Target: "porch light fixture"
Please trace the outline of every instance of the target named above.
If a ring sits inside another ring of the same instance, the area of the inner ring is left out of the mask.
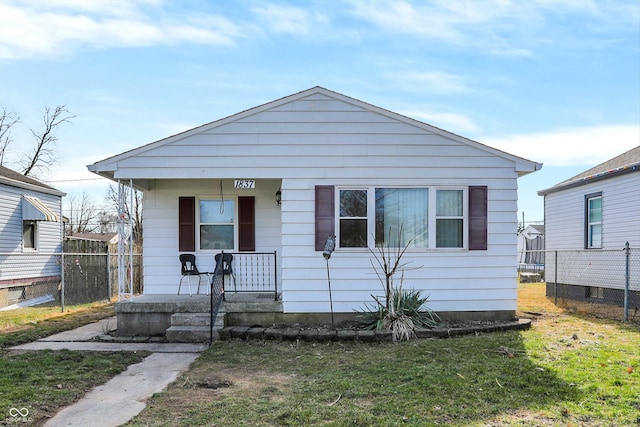
[[[275,198],[277,205],[281,205],[282,199],[282,194],[280,189],[279,188],[275,194]]]

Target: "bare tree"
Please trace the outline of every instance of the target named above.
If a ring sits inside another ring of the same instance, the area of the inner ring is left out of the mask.
[[[143,219],[142,216],[142,192],[123,186],[125,193],[123,198],[124,200],[123,213],[132,220],[134,245],[135,243],[139,248],[142,244]],[[117,185],[110,185],[108,191],[108,195],[107,197],[116,209],[118,208],[118,189]],[[131,204],[130,191],[134,191],[133,199]]]
[[[99,225],[99,233],[108,233],[116,231],[117,218],[117,214],[104,210],[100,210],[97,215],[97,221]]]
[[[7,151],[7,148],[13,140],[11,132],[13,127],[20,121],[20,118],[16,112],[8,110],[5,106],[0,106],[1,111],[0,112],[0,165],[3,165],[5,155]]]
[[[25,154],[22,160],[22,164],[23,168],[22,172],[25,176],[29,176],[39,170],[46,170],[56,161],[55,152],[53,148],[58,139],[54,132],[64,123],[71,123],[71,119],[76,118],[69,113],[65,105],[59,105],[52,109],[51,107],[45,107],[43,114],[44,129],[42,131],[30,130],[36,141],[36,145],[30,155]]]
[[[72,235],[76,233],[89,233],[99,231],[100,226],[96,218],[96,209],[95,204],[85,191],[79,195],[77,194],[71,195],[66,197],[66,201],[67,205],[65,211],[65,215],[70,219],[65,229],[65,235]]]

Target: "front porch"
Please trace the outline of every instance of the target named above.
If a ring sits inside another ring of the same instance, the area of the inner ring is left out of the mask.
[[[168,341],[181,342],[209,341],[210,333],[211,299],[209,295],[195,294],[191,295],[140,295],[127,300],[117,302],[115,308],[117,319],[116,336],[164,336]],[[214,331],[229,325],[275,324],[283,322],[282,301],[274,300],[273,293],[225,293],[225,298],[220,307],[214,327]]]

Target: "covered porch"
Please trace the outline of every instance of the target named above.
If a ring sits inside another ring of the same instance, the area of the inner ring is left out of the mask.
[[[204,294],[182,295],[141,295],[117,302],[115,308],[117,319],[116,336],[163,336],[170,342],[205,342],[209,340],[211,331],[212,303],[210,295]],[[283,322],[282,302],[274,299],[272,293],[240,293],[228,292],[214,316],[216,320],[213,326],[214,331],[229,325],[276,324]]]

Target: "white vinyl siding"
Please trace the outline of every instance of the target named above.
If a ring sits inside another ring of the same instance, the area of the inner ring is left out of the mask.
[[[520,170],[532,167],[530,162],[512,157],[456,136],[406,120],[399,120],[395,114],[372,106],[313,92],[305,98],[273,103],[268,109],[251,110],[157,143],[151,144],[96,164],[96,170],[115,170],[116,177],[150,180],[150,189],[144,197],[144,293],[175,294],[179,277],[177,242],[177,197],[215,195],[221,178],[225,186],[224,193],[231,195],[233,179],[256,179],[256,250],[277,250],[284,312],[326,312],[330,310],[325,259],[315,249],[314,186],[331,184],[337,188],[383,188],[387,187],[448,188],[488,187],[488,249],[483,251],[424,249],[408,251],[403,259],[411,266],[404,275],[404,286],[424,291],[430,298],[429,306],[438,311],[516,310],[516,265],[517,177]],[[371,264],[371,252],[358,248],[334,253],[330,261],[334,311],[354,312],[383,291]],[[202,271],[212,264],[212,255],[199,253],[198,266]],[[274,194],[280,187],[282,192],[282,206],[275,205]],[[272,188],[265,190],[261,183],[267,182]]]
[[[640,173],[631,173],[545,195],[545,243],[547,249],[580,249],[584,247],[585,233],[585,196],[597,193],[602,194],[603,205],[602,216],[602,249],[622,249],[628,240],[632,247],[640,247]]]
[[[515,287],[516,277],[516,189],[493,191],[489,189],[489,249],[485,251],[458,250],[454,251],[430,250],[408,250],[403,257],[407,267],[403,280],[403,286],[421,290],[428,294],[430,307],[442,311],[515,310],[517,297]],[[283,181],[283,191],[298,199],[295,205],[295,211],[289,212],[290,204],[283,204],[282,220],[283,242],[282,254],[284,267],[282,273],[284,306],[286,312],[305,312],[315,305],[315,311],[330,311],[326,272],[326,265],[321,253],[314,251],[314,235],[308,231],[313,230],[314,218],[314,188],[299,189],[297,180]],[[333,254],[330,263],[334,310],[350,312],[362,308],[363,302],[370,302],[372,295],[383,295],[383,289],[371,264],[372,255],[369,251],[341,249]],[[506,224],[513,232],[501,231]],[[508,211],[510,204],[514,211]],[[502,181],[492,180],[495,184]]]
[[[16,187],[8,185],[0,184],[0,227],[2,231],[0,235],[0,252],[4,266],[0,272],[0,282],[26,278],[56,276],[61,275],[61,270],[58,257],[52,254],[60,253],[62,246],[62,231],[61,222],[37,221],[35,237],[36,248],[24,248],[23,236],[22,201],[24,195],[36,197],[52,211],[61,218],[61,197],[59,196]]]

